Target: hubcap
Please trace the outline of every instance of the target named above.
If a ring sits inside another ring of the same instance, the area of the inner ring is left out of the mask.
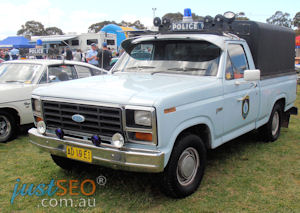
[[[191,183],[194,179],[196,175],[200,162],[199,155],[196,149],[192,147],[189,147],[183,151],[179,159],[177,169],[177,178],[180,184],[183,185],[187,185]]]
[[[277,110],[274,114],[272,122],[272,134],[274,137],[277,133],[279,128],[280,119],[279,118],[279,114]]]
[[[9,121],[5,116],[1,116],[0,114],[0,137],[3,138],[7,136],[10,132],[11,130],[11,126]]]

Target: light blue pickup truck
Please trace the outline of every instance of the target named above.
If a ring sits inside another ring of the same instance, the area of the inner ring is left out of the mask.
[[[55,163],[64,169],[72,169],[79,161],[127,171],[160,173],[162,188],[167,195],[174,197],[184,197],[193,193],[198,187],[204,174],[206,163],[206,151],[217,147],[237,137],[256,129],[260,131],[262,139],[266,141],[274,141],[279,137],[281,127],[288,127],[290,115],[298,113],[294,105],[296,94],[297,78],[294,68],[294,34],[292,30],[251,21],[233,21],[230,13],[214,18],[206,17],[203,23],[177,23],[175,31],[168,20],[155,19],[155,23],[159,28],[159,32],[128,39],[121,44],[125,52],[112,69],[110,75],[99,76],[62,83],[45,88],[38,88],[32,94],[32,104],[36,127],[29,130],[30,142],[50,153]]]

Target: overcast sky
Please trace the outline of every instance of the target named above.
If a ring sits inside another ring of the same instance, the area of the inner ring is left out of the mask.
[[[227,11],[240,12],[245,12],[247,17],[253,20],[265,22],[265,20],[279,10],[290,13],[292,18],[296,13],[300,11],[300,7],[299,0],[211,0],[207,1],[203,0],[144,0],[85,0],[0,0],[0,5],[1,9],[0,16],[0,40],[8,36],[16,35],[17,30],[20,29],[22,24],[29,20],[41,21],[45,27],[54,26],[61,28],[65,33],[72,32],[79,32],[77,33],[87,32],[88,27],[94,23],[106,20],[114,20],[118,22],[122,20],[129,21],[141,20],[141,22],[149,27],[152,23],[153,12],[151,8],[157,8],[156,13],[157,16],[162,16],[166,13],[171,12],[183,12],[184,8],[191,8],[194,13],[204,16],[209,15],[213,16],[220,13],[222,14]]]

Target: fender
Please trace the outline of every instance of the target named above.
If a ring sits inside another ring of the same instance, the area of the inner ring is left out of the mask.
[[[32,121],[30,122],[29,119],[23,119],[26,118],[27,114],[28,113],[24,112],[25,111],[20,108],[23,107],[25,99],[24,101],[11,102],[3,104],[0,104],[0,110],[4,108],[7,108],[12,109],[16,111],[17,111],[18,115],[20,119],[20,125],[26,124],[33,122],[33,115],[32,117]],[[31,110],[31,104],[30,105],[30,112]],[[29,99],[28,101],[31,103],[31,101]]]
[[[166,144],[168,145],[161,150],[165,153],[164,166],[166,166],[168,162],[175,143],[178,136],[185,130],[193,126],[203,124],[207,126],[208,126],[210,132],[211,142],[209,145],[209,149],[210,148],[216,147],[214,146],[215,140],[213,132],[213,125],[210,119],[210,118],[203,116],[201,116],[197,117],[191,118],[180,123],[175,129],[172,134],[168,143]],[[220,140],[221,138],[217,139]]]

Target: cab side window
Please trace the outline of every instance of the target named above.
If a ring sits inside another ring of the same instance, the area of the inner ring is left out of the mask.
[[[83,78],[92,76],[92,74],[90,68],[82,66],[76,65],[75,68],[76,66],[77,75],[78,73],[78,78]]]
[[[73,66],[67,65],[58,65],[54,66],[49,66],[48,69],[48,81],[47,78],[47,72],[44,72],[44,73],[40,81],[40,84],[54,82],[68,81],[69,80],[77,79],[77,75],[75,70]]]
[[[245,69],[246,70],[249,69],[249,68],[246,56],[243,48],[242,45],[236,44],[229,44],[228,47],[228,52],[226,68],[226,80],[236,79],[243,78]]]

